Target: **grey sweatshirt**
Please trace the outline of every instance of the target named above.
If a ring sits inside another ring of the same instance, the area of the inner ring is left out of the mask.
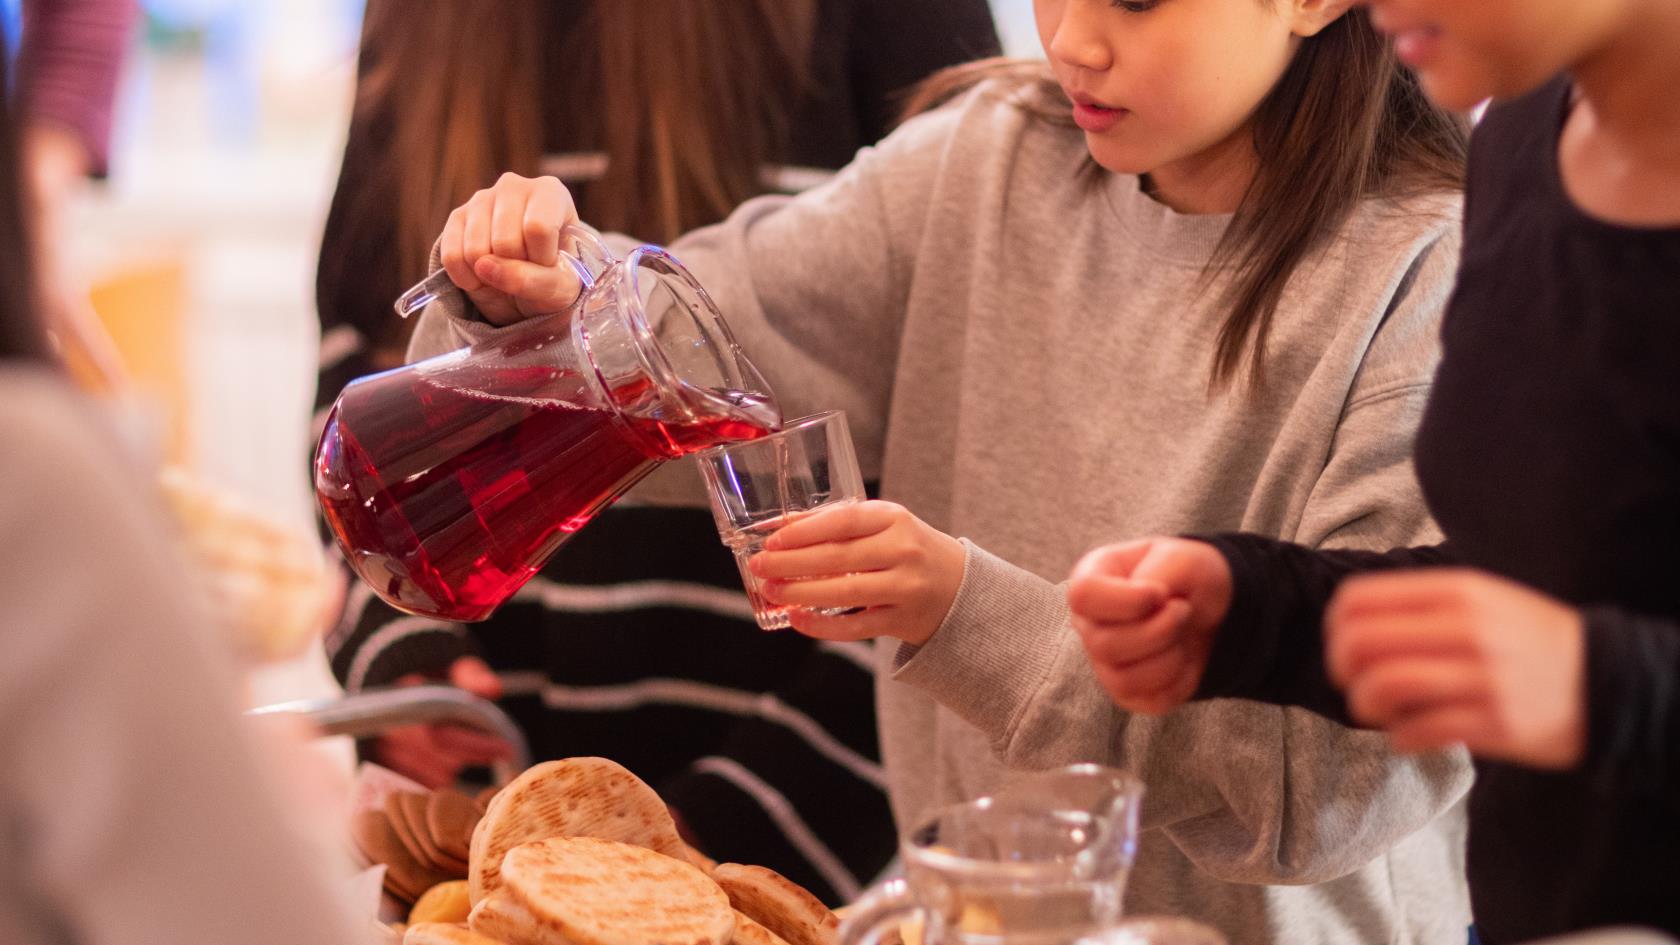
[[[879,645],[879,713],[895,815],[908,828],[935,807],[993,791],[1010,771],[1092,760],[1139,771],[1148,788],[1140,853],[1127,895],[1128,912],[1193,915],[1220,927],[1235,943],[1462,942],[1469,919],[1462,869],[1462,800],[1472,776],[1465,756],[1395,757],[1380,734],[1348,730],[1307,712],[1225,700],[1150,718],[1118,711],[1099,688],[1069,623],[1061,580],[1090,546],[1136,536],[1240,529],[1317,546],[1380,548],[1435,539],[1408,458],[1437,356],[1437,326],[1456,267],[1458,203],[1453,198],[1367,203],[1287,287],[1271,330],[1266,390],[1209,392],[1209,366],[1223,312],[1203,270],[1230,218],[1179,215],[1141,193],[1138,179],[1093,168],[1079,132],[1038,119],[997,86],[985,86],[951,106],[909,123],[822,188],[794,198],[764,197],[672,246],[716,300],[745,349],[772,382],[788,417],[836,407],[847,411],[867,477],[880,477],[881,493],[967,545],[964,581],[944,624],[919,652],[887,639]],[[410,351],[417,358],[497,336],[455,297],[425,313]],[[696,501],[697,475],[675,463],[637,488],[642,500]]]

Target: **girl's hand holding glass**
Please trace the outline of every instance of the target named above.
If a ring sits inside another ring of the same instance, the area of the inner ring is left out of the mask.
[[[1544,768],[1564,769],[1579,763],[1584,745],[1584,632],[1581,614],[1570,606],[1509,580],[1472,570],[1432,569],[1372,575],[1349,580],[1340,588],[1326,614],[1328,668],[1333,680],[1345,690],[1351,715],[1361,723],[1387,730],[1399,750],[1424,751],[1462,743],[1477,755]]]
[[[774,604],[828,610],[857,610],[840,616],[823,616],[807,610],[793,610],[792,627],[808,636],[836,640],[858,640],[890,635],[916,646],[924,645],[944,621],[962,582],[967,552],[959,541],[927,525],[901,505],[876,500],[825,509],[783,527],[767,540],[764,551],[750,559],[751,572],[763,580],[764,595]]]
[[[560,229],[578,220],[574,202],[566,187],[555,177],[528,178],[505,172],[493,187],[481,190],[449,216],[439,241],[442,264],[453,282],[467,294],[486,321],[500,325],[562,312],[572,304],[581,288],[577,273],[560,259]]]
[[[1073,570],[1067,593],[1073,621],[1100,683],[1116,703],[1126,710],[1156,714],[1167,712],[1188,700],[1198,688],[1210,654],[1215,632],[1230,608],[1233,578],[1223,556],[1207,543],[1175,538],[1153,538],[1101,547],[1085,555]]]

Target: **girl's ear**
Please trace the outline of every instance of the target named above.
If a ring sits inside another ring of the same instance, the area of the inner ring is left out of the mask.
[[[1333,23],[1357,4],[1358,0],[1285,0],[1285,15],[1289,17],[1292,32],[1299,37],[1309,37],[1315,35]]]

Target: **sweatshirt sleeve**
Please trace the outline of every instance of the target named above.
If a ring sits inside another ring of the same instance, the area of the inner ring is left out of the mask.
[[[1051,583],[970,545],[958,598],[942,626],[922,649],[899,648],[894,679],[922,688],[990,737],[994,748],[1011,768],[1039,768],[1089,759],[1136,770],[1152,788],[1142,816],[1145,829],[1161,829],[1203,871],[1229,883],[1322,883],[1358,869],[1453,808],[1470,787],[1471,767],[1462,752],[1403,758],[1391,752],[1382,734],[1352,730],[1307,710],[1226,700],[1190,705],[1160,717],[1133,715],[1115,708],[1099,686],[1068,618],[1064,585]],[[1409,434],[1417,425],[1435,358],[1434,333],[1456,261],[1449,251],[1421,254],[1371,341],[1340,420],[1332,447],[1291,537],[1307,544],[1376,547],[1431,540],[1436,534],[1411,475]]]
[[[1382,552],[1318,551],[1302,545],[1250,535],[1228,534],[1204,537],[1223,555],[1233,574],[1233,603],[1216,640],[1195,699],[1238,698],[1307,709],[1345,725],[1353,725],[1340,691],[1330,682],[1326,670],[1322,628],[1323,614],[1340,580],[1357,573],[1451,564],[1453,559],[1446,545],[1419,546]]]
[[[1640,614],[1610,605],[1585,608],[1587,742],[1583,770],[1615,795],[1672,796],[1680,785],[1680,624],[1670,615]]]
[[[6,852],[15,873],[28,877],[29,911],[51,922],[49,938],[98,945],[132,942],[346,943],[358,940],[316,859],[298,833],[254,736],[241,726],[233,661],[185,595],[180,561],[158,537],[168,530],[160,510],[148,509],[123,458],[91,436],[92,410],[70,410],[66,396],[39,385],[14,411],[0,410],[0,439],[19,448],[14,456],[49,458],[0,464],[0,569],[7,577],[7,593],[0,597],[0,634],[7,656],[0,668],[0,711],[8,721],[0,740],[7,763],[0,777],[5,822],[29,827]]]
[[[910,122],[877,147],[864,149],[832,182],[794,197],[766,196],[745,203],[721,224],[693,232],[670,247],[714,299],[737,340],[771,385],[787,418],[835,408],[846,411],[865,479],[878,479],[900,336],[916,248],[928,211],[929,193],[962,109],[950,106]],[[461,293],[453,292],[423,312],[408,353],[411,361],[521,330],[519,325],[497,328],[475,318]],[[659,501],[649,488],[662,480],[655,477],[634,493],[641,499]],[[689,474],[671,481],[690,488],[699,477]],[[617,250],[630,245],[623,237],[611,237]],[[691,489],[674,500],[691,501]]]

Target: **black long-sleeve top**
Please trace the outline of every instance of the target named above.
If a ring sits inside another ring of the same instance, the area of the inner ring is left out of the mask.
[[[1586,630],[1587,747],[1584,761],[1573,771],[1557,774],[1483,761],[1470,802],[1469,872],[1476,920],[1485,940],[1500,944],[1613,923],[1636,923],[1680,933],[1680,229],[1633,229],[1592,219],[1569,200],[1558,172],[1557,141],[1574,93],[1562,79],[1490,112],[1473,139],[1462,270],[1443,325],[1444,357],[1415,450],[1423,492],[1447,539],[1442,546],[1378,554],[1320,553],[1246,535],[1213,539],[1232,566],[1236,593],[1197,697],[1236,696],[1304,706],[1351,724],[1344,700],[1326,678],[1321,622],[1337,581],[1355,572],[1459,563],[1513,578],[1582,609]]]

